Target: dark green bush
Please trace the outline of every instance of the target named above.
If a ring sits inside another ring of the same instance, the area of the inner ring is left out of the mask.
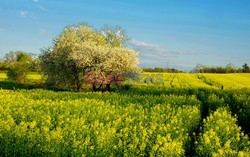
[[[25,82],[26,78],[27,78],[27,74],[29,70],[28,69],[28,65],[24,62],[16,62],[14,63],[9,67],[7,71],[7,75],[8,79],[14,81],[18,83],[22,83]]]

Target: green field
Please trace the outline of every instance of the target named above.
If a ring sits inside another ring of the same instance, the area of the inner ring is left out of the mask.
[[[245,157],[250,156],[250,141],[248,137],[250,134],[250,74],[202,74],[164,73],[164,83],[157,85],[152,84],[144,85],[131,85],[130,89],[121,89],[116,92],[105,93],[95,92],[96,93],[88,92],[79,93],[69,92],[58,92],[47,90],[38,89],[32,90],[0,90],[0,156],[168,156],[240,156]],[[28,75],[34,79],[41,79],[37,74]],[[4,79],[5,75],[0,73],[0,77]]]
[[[39,74],[37,73],[29,73],[27,76],[28,79],[33,80],[39,80],[43,77]],[[6,80],[7,78],[6,73],[2,72],[0,72],[0,80]]]

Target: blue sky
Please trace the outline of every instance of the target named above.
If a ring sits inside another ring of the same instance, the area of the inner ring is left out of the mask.
[[[222,66],[228,63],[232,63],[239,67],[245,62],[250,64],[250,1],[246,0],[143,0],[93,0],[89,1],[79,0],[0,0],[0,58],[10,51],[21,50],[32,53],[40,53],[39,49],[51,45],[53,38],[59,35],[65,26],[85,22],[97,28],[103,27],[103,25],[120,26],[126,29],[128,34],[131,39],[127,45],[139,51],[140,51],[140,66],[145,67],[173,67],[185,70],[193,68],[198,63],[209,65]]]

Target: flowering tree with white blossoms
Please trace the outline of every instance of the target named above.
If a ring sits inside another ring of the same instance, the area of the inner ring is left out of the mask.
[[[105,27],[99,31],[94,29],[87,25],[78,25],[65,28],[59,37],[55,38],[52,46],[46,49],[43,49],[40,57],[41,61],[41,65],[47,78],[47,83],[53,84],[70,85],[75,85],[77,91],[79,91],[86,80],[86,74],[89,72],[94,72],[100,74],[121,73],[133,71],[138,71],[138,67],[139,61],[138,56],[138,52],[136,52],[132,49],[126,47],[124,43],[127,39],[123,29],[119,28]],[[106,83],[107,90],[110,90],[110,83]],[[93,84],[93,89],[96,89],[95,84]],[[102,86],[103,84],[99,85]]]

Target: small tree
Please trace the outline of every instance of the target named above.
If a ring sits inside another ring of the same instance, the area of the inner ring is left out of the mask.
[[[8,79],[14,81],[18,83],[23,83],[26,79],[27,74],[29,71],[29,65],[32,60],[32,56],[24,52],[17,52],[15,55],[15,57],[11,56],[16,59],[14,60],[16,61],[12,60],[12,61],[9,65],[8,69],[7,70],[7,75]]]
[[[226,73],[235,73],[236,71],[236,67],[231,63],[230,63],[226,65]]]
[[[204,73],[204,71],[206,68],[206,66],[199,64],[198,63],[192,71],[195,73]]]
[[[246,73],[249,72],[250,72],[250,68],[249,67],[246,62],[242,67],[244,69],[242,71]]]
[[[21,83],[25,82],[28,71],[28,67],[26,63],[22,62],[17,62],[13,64],[8,68],[7,73],[7,75],[8,79],[14,81],[18,83]]]

